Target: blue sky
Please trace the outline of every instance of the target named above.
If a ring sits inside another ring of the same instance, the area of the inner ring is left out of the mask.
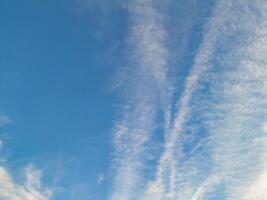
[[[126,0],[51,0],[41,1],[31,0],[19,1],[1,0],[0,5],[0,149],[0,199],[9,200],[176,200],[267,200],[267,180],[267,68],[266,63],[267,29],[267,2],[263,0],[186,0]]]

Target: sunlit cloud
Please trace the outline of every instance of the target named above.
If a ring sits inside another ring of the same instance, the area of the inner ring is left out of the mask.
[[[120,177],[118,182],[115,178],[115,192],[117,199],[169,200],[202,200],[220,193],[227,200],[237,199],[246,200],[266,200],[266,194],[267,130],[266,120],[267,114],[267,72],[266,61],[267,31],[266,27],[267,21],[266,10],[267,2],[258,0],[255,5],[249,1],[222,0],[217,2],[206,28],[189,73],[185,79],[184,85],[177,86],[176,90],[182,90],[175,111],[171,110],[170,101],[165,102],[163,109],[168,117],[169,126],[165,126],[163,132],[165,136],[163,150],[159,159],[155,164],[154,178],[150,179],[143,177],[146,160],[150,146],[144,146],[150,142],[156,121],[155,117],[161,108],[159,104],[150,103],[153,96],[143,92],[147,90],[157,92],[171,88],[168,92],[173,92],[173,88],[168,81],[171,77],[166,73],[169,69],[168,62],[170,58],[166,56],[170,50],[161,40],[168,37],[168,29],[160,28],[164,23],[157,23],[157,29],[161,35],[160,39],[153,38],[148,29],[154,26],[153,22],[163,15],[152,7],[154,1],[147,1],[143,3],[132,1],[135,6],[131,9],[134,14],[134,24],[131,30],[135,37],[131,40],[136,42],[134,58],[146,67],[142,69],[142,76],[133,76],[137,80],[143,81],[139,77],[154,77],[148,82],[153,84],[134,85],[134,95],[145,94],[125,106],[124,118],[116,126],[115,143],[118,150],[116,157],[119,161],[116,177]],[[152,81],[156,79],[159,86]],[[140,191],[140,187],[146,189]],[[156,89],[162,87],[160,91]]]
[[[147,146],[157,125],[155,121],[157,112],[160,107],[166,105],[168,93],[167,68],[167,61],[168,53],[165,46],[166,31],[164,27],[164,17],[159,11],[155,1],[144,1],[136,0],[129,3],[127,7],[130,17],[129,27],[130,25],[129,36],[127,41],[131,55],[128,56],[130,61],[129,70],[126,74],[128,82],[125,86],[123,94],[124,98],[124,102],[120,111],[122,115],[116,124],[115,129],[114,141],[116,150],[115,170],[114,191],[112,197],[113,200],[138,199],[144,189],[144,182],[145,164],[148,159],[147,152],[150,149],[145,146]],[[164,116],[168,119],[168,109],[164,109]]]
[[[9,173],[4,167],[0,167],[0,199],[11,200],[49,200],[52,194],[52,191],[46,188],[43,188],[41,181],[42,172],[40,170],[36,170],[33,166],[29,165],[25,170],[23,174],[25,178],[25,180],[21,183],[16,183]]]
[[[18,175],[23,177],[25,179],[22,181],[17,180],[19,179],[15,179],[11,172],[8,170],[7,163],[7,159],[2,155],[0,155],[0,199],[9,200],[50,200],[52,196],[52,190],[43,186],[42,183],[42,170],[36,169],[33,165],[29,165],[20,173],[22,174],[17,173]],[[5,116],[0,116],[0,125],[3,126],[12,123],[11,119]],[[2,150],[4,142],[3,140],[0,140],[0,150]]]

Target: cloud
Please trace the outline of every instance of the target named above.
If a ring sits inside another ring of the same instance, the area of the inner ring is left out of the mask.
[[[198,88],[201,77],[211,66],[209,62],[212,55],[214,53],[216,44],[220,38],[223,32],[218,28],[225,23],[224,15],[226,17],[229,10],[225,1],[219,1],[217,7],[215,8],[214,15],[210,21],[208,25],[207,32],[204,36],[203,42],[201,44],[195,59],[194,64],[189,75],[186,79],[183,92],[179,101],[177,105],[177,112],[175,116],[174,122],[170,131],[166,139],[165,148],[158,165],[156,180],[151,183],[149,187],[154,187],[157,185],[157,190],[162,191],[162,195],[157,194],[153,195],[154,191],[144,199],[165,199],[168,195],[168,199],[179,199],[182,195],[184,199],[186,199],[185,195],[186,194],[179,190],[184,190],[177,182],[180,168],[178,170],[180,164],[178,159],[183,153],[180,148],[181,146],[181,136],[184,131],[183,127],[191,113],[190,112],[190,103],[193,95]],[[190,177],[183,177],[183,173],[180,178],[184,179],[188,179]],[[163,184],[167,179],[167,186]],[[192,166],[187,166],[191,171]],[[148,193],[149,193],[150,189],[148,189]]]
[[[144,189],[146,165],[149,157],[148,155],[150,150],[147,146],[156,128],[155,120],[159,107],[166,104],[168,93],[168,82],[166,78],[167,70],[167,61],[168,53],[165,46],[166,31],[164,25],[164,17],[159,11],[155,2],[148,0],[135,0],[130,2],[127,7],[129,14],[129,24],[130,28],[127,42],[129,47],[128,52],[132,52],[128,55],[129,65],[125,74],[128,81],[124,86],[122,94],[123,96],[123,103],[120,111],[121,115],[116,124],[114,130],[114,140],[116,157],[114,167],[115,173],[113,193],[111,199],[117,200],[134,199],[138,199]],[[168,109],[164,109],[164,116],[168,118]]]
[[[9,117],[5,116],[0,116],[0,126],[5,126],[5,125],[13,123],[11,119]]]
[[[99,184],[103,184],[105,180],[105,176],[102,174],[100,174],[97,179],[97,183]]]
[[[233,45],[231,41],[226,49],[224,42],[217,46],[220,48],[224,45],[225,53],[216,54],[217,63],[220,68],[220,76],[214,76],[218,73],[214,72],[212,95],[214,100],[210,105],[212,112],[205,112],[206,120],[206,125],[210,133],[210,137],[213,163],[213,167],[220,175],[225,186],[225,193],[229,200],[236,199],[262,199],[263,191],[264,187],[263,181],[265,172],[267,136],[264,132],[264,124],[267,115],[265,106],[267,103],[267,95],[266,88],[267,78],[266,59],[262,52],[266,50],[266,28],[262,28],[266,22],[266,18],[260,18],[267,11],[260,7],[255,7],[252,9],[249,2],[243,2],[241,3],[230,1],[232,13],[230,16],[232,23],[227,39],[232,35],[239,34],[239,41]],[[262,6],[267,3],[262,2]],[[258,186],[258,191],[254,190]]]
[[[219,182],[219,177],[212,175],[213,176],[208,177],[197,189],[195,193],[191,199],[189,200],[200,200],[204,199],[205,194],[206,194],[212,191],[212,189],[214,189]]]
[[[255,181],[251,182],[253,183],[247,187],[245,191],[243,191],[244,196],[243,194],[242,200],[250,200],[254,199],[259,200],[267,200],[267,182],[266,184],[267,176],[267,169],[263,169],[263,171],[257,176]]]
[[[49,200],[52,195],[52,190],[49,189],[42,186],[41,181],[42,175],[42,171],[35,168],[31,165],[27,166],[23,172],[24,180],[23,182],[19,183],[15,181],[10,173],[7,169],[7,167],[5,167],[1,164],[6,162],[6,159],[0,157],[0,199],[9,200]],[[0,116],[0,126],[4,126],[8,124],[13,123],[11,119],[9,117],[5,116]],[[0,150],[3,146],[3,140],[0,140]]]
[[[191,69],[185,80],[184,85],[174,89],[182,90],[181,95],[177,101],[176,110],[172,111],[170,101],[165,101],[163,108],[152,99],[156,98],[147,90],[168,96],[164,91],[172,92],[171,96],[175,96],[173,89],[169,82],[168,49],[164,42],[168,34],[167,29],[163,28],[164,21],[159,20],[163,15],[153,7],[153,1],[134,1],[131,8],[133,24],[131,41],[135,44],[133,57],[140,66],[137,72],[130,75],[129,80],[134,77],[133,95],[129,95],[131,101],[127,102],[121,120],[116,125],[115,143],[118,151],[116,155],[118,160],[114,194],[113,199],[174,200],[202,200],[207,196],[219,193],[228,200],[240,199],[245,200],[266,200],[266,189],[267,137],[266,133],[267,103],[267,71],[266,64],[267,28],[266,1],[257,0],[255,5],[248,1],[221,0],[217,2],[200,44]],[[169,126],[164,126],[165,141],[164,148],[153,172],[155,178],[143,178],[147,162],[146,158],[150,155],[149,146],[156,122],[155,118],[160,109],[164,110]],[[155,27],[160,36],[154,37],[150,34]],[[143,79],[147,80],[149,76],[149,81],[143,83]],[[158,84],[154,85],[154,79]]]
[[[52,194],[52,191],[48,189],[42,187],[40,180],[42,175],[42,173],[40,170],[36,170],[33,166],[30,165],[25,169],[24,174],[25,178],[24,182],[20,184],[16,183],[10,175],[8,171],[3,167],[0,167],[0,199],[11,200],[49,200]]]

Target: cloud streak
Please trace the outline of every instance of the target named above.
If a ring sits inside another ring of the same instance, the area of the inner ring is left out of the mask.
[[[48,189],[42,187],[40,180],[41,178],[41,172],[40,170],[36,170],[33,166],[28,166],[25,170],[25,179],[24,183],[20,184],[16,183],[10,175],[8,171],[3,167],[0,167],[0,199],[11,200],[49,200],[52,194],[52,191]]]
[[[207,28],[207,32],[204,37],[202,44],[201,44],[195,59],[194,65],[192,68],[191,72],[185,81],[184,90],[177,106],[177,113],[174,120],[173,126],[166,138],[165,149],[159,162],[156,180],[149,186],[153,188],[157,187],[157,191],[161,191],[162,194],[156,194],[153,189],[149,194],[147,199],[179,199],[179,195],[184,199],[186,194],[181,194],[178,189],[182,187],[177,183],[178,177],[178,170],[180,164],[178,159],[182,157],[182,150],[180,149],[181,143],[181,136],[184,131],[183,127],[186,121],[190,114],[190,103],[192,96],[198,88],[199,81],[202,75],[211,67],[210,60],[215,49],[215,46],[222,34],[220,31],[220,25],[222,26],[225,22],[224,16],[227,16],[228,9],[227,6],[226,1],[219,1],[217,7],[215,8],[214,15],[210,21]],[[167,178],[167,187],[163,183]],[[189,178],[187,177],[179,177],[182,178]],[[192,168],[191,165],[187,167]]]
[[[44,187],[41,182],[42,176],[42,171],[37,169],[32,165],[28,165],[23,171],[22,175],[24,179],[22,182],[19,182],[13,178],[11,174],[8,170],[7,167],[0,164],[0,199],[9,200],[50,200],[52,196],[52,190],[49,188]],[[7,117],[3,116],[4,117],[0,117],[0,125],[4,126],[5,125],[12,123],[12,120]],[[3,142],[4,141],[0,140],[0,149],[3,145]],[[5,159],[3,159],[3,162],[5,162]]]
[[[167,61],[168,53],[165,46],[166,32],[164,25],[164,16],[159,11],[155,2],[150,0],[134,0],[129,3],[128,9],[130,17],[130,27],[128,40],[129,50],[132,55],[128,57],[131,62],[127,76],[128,82],[124,89],[124,104],[121,109],[121,114],[120,118],[116,124],[114,136],[115,150],[116,158],[114,167],[116,172],[114,180],[114,191],[112,197],[113,200],[139,199],[142,192],[142,186],[144,182],[145,163],[147,162],[147,154],[149,150],[146,146],[150,141],[156,126],[155,120],[159,106],[166,104],[169,87],[166,79],[167,69]],[[168,113],[164,111],[165,118],[168,118]]]
[[[5,125],[13,123],[12,122],[12,121],[9,117],[5,116],[0,116],[0,126],[5,126]]]
[[[164,27],[164,21],[159,20],[163,14],[154,9],[155,1],[132,1],[131,7],[132,17],[134,22],[130,32],[134,50],[133,59],[139,64],[138,73],[132,73],[130,79],[134,77],[139,83],[150,78],[144,85],[133,81],[134,92],[130,96],[131,101],[126,104],[121,120],[117,124],[117,128],[115,132],[116,156],[120,161],[116,164],[117,172],[115,182],[115,195],[112,199],[174,200],[200,200],[221,195],[224,199],[231,200],[237,199],[246,200],[266,200],[267,130],[266,126],[267,110],[267,61],[266,57],[267,47],[267,2],[262,0],[248,1],[221,0],[217,2],[206,28],[189,74],[185,79],[184,85],[176,89],[182,89],[181,95],[177,101],[176,112],[171,109],[170,101],[165,101],[163,106],[155,102],[156,97],[147,91],[153,91],[161,94],[160,98],[174,96],[174,89],[169,83],[171,76],[166,72],[170,71],[168,52],[172,50],[163,44],[169,34]],[[147,162],[146,158],[149,154],[149,144],[152,140],[157,115],[160,109],[164,110],[166,125],[162,131],[165,135],[163,149],[160,156],[153,169],[154,178],[144,178]],[[159,35],[153,36],[154,28]]]

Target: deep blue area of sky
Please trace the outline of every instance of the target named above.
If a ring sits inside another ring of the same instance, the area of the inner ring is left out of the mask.
[[[7,163],[14,171],[30,162],[45,169],[47,182],[61,183],[56,199],[78,199],[74,197],[79,193],[81,199],[104,199],[108,182],[98,183],[97,181],[99,174],[105,176],[110,162],[109,158],[112,117],[114,113],[114,95],[109,90],[111,75],[116,71],[119,55],[118,49],[122,45],[121,40],[124,33],[125,19],[123,11],[115,4],[111,5],[101,5],[101,1],[87,1],[90,3],[84,3],[72,0],[29,0],[19,1],[1,0],[0,5],[0,96],[1,114],[8,115],[14,123],[5,128],[1,127],[1,136],[5,142],[5,154],[7,158]]]

